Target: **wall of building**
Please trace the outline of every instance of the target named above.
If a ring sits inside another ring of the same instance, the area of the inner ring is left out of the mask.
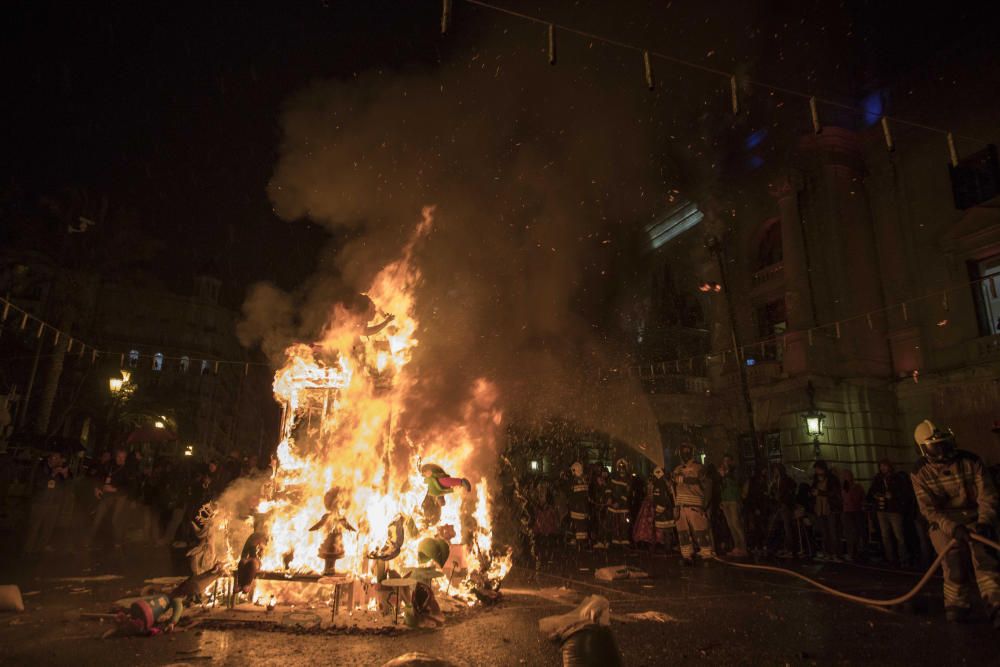
[[[880,127],[857,131],[831,127],[798,142],[766,191],[743,192],[747,200],[726,233],[727,270],[737,332],[744,343],[760,339],[759,307],[773,300],[784,299],[788,319],[778,349],[753,348],[754,366],[747,368],[756,431],[779,434],[782,461],[806,469],[816,457],[813,440],[806,434],[803,414],[810,409],[807,385],[815,387],[815,407],[827,416],[818,454],[836,466],[849,466],[862,480],[870,477],[883,456],[905,465],[916,458],[912,429],[925,417],[955,428],[961,444],[992,462],[1000,462],[1000,438],[994,431],[1000,416],[1000,336],[981,330],[967,262],[1000,253],[1000,200],[995,199],[963,212],[954,207],[944,137],[902,133],[895,152],[887,152]],[[709,364],[710,396],[656,396],[651,399],[662,424],[715,429],[720,446],[748,431],[734,359],[730,351],[726,362]],[[732,347],[722,293],[707,308],[712,354]],[[760,266],[757,248],[765,229],[777,219],[781,225],[782,259],[771,266]],[[1000,138],[996,120],[961,127],[972,136]],[[719,272],[704,261],[699,279],[713,279]],[[660,250],[664,264],[673,261],[669,245]],[[920,298],[903,311],[899,303]]]

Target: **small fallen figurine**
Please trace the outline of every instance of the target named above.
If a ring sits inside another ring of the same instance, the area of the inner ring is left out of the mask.
[[[215,580],[227,573],[222,563],[216,563],[212,568],[204,572],[193,574],[178,585],[168,594],[145,595],[132,600],[127,612],[121,611],[113,615],[117,626],[105,632],[102,638],[114,636],[153,636],[172,631],[182,616],[185,604],[200,601],[204,593]],[[102,618],[109,616],[104,614],[94,614]]]
[[[117,627],[111,629],[104,633],[103,638],[114,636],[153,636],[172,631],[183,614],[183,598],[160,594],[140,598],[131,604],[128,612],[119,612],[116,616]]]
[[[323,574],[328,576],[336,574],[335,567],[336,561],[345,555],[341,527],[356,533],[355,528],[342,516],[340,506],[342,490],[337,487],[331,487],[324,496],[324,505],[327,511],[309,530],[315,531],[325,528],[329,531],[317,554],[326,561]]]

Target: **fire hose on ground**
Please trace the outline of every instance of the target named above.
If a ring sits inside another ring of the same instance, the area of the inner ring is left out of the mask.
[[[772,566],[733,562],[716,557],[717,561],[736,568],[779,573],[797,578],[827,593],[846,600],[863,604],[881,607],[891,607],[906,603],[919,593],[926,585],[939,567],[949,551],[957,545],[957,541],[953,538],[940,553],[914,587],[903,595],[889,599],[877,599],[854,595],[840,591],[796,571],[790,569]],[[969,538],[984,545],[1000,551],[1000,544],[975,533],[970,533]]]

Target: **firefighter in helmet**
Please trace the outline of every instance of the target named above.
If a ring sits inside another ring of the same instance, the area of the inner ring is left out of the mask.
[[[706,504],[711,495],[711,483],[702,464],[695,460],[693,446],[687,442],[682,442],[678,450],[678,455],[681,462],[673,471],[674,498],[676,505],[674,512],[681,554],[685,565],[693,565],[694,544],[697,543],[699,557],[705,560],[711,559],[715,556]]]
[[[623,458],[619,458],[616,462],[614,471],[605,490],[605,496],[611,531],[611,543],[618,547],[625,548],[630,545],[629,532],[629,513],[631,505],[631,482],[628,462]]]
[[[569,509],[574,541],[579,547],[589,539],[589,486],[584,476],[583,464],[576,462],[571,465],[571,473],[569,503]]]
[[[1000,629],[1000,573],[995,553],[980,543],[969,538],[972,531],[995,540],[996,532],[998,496],[995,488],[980,458],[974,454],[957,448],[954,435],[949,429],[940,429],[927,419],[915,428],[914,437],[922,457],[910,475],[919,509],[929,523],[929,534],[936,551],[940,554],[954,539],[957,543],[945,556],[943,563],[945,611],[949,621],[958,622],[965,620],[970,610],[973,585],[977,586],[995,628]]]
[[[672,541],[672,532],[676,524],[674,517],[674,506],[673,493],[664,470],[660,465],[653,469],[651,482],[654,511],[654,526],[657,542],[662,542],[665,546],[665,550],[670,553]]]

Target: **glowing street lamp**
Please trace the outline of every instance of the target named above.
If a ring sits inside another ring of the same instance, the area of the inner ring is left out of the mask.
[[[810,437],[817,438],[823,434],[823,427],[826,416],[825,414],[817,412],[810,412],[805,415],[806,427],[807,433]]]
[[[109,388],[113,396],[118,396],[129,383],[131,375],[130,371],[120,370],[121,377],[113,377],[109,378]]]
[[[154,427],[158,429],[163,429],[165,428],[165,424],[164,422],[160,420],[156,420],[154,423]]]
[[[820,444],[820,437],[824,433],[823,428],[825,423],[826,415],[817,409],[815,403],[815,390],[810,380],[806,387],[807,394],[809,398],[810,408],[803,416],[805,424],[807,435],[813,439],[814,452],[818,459],[821,453]]]

